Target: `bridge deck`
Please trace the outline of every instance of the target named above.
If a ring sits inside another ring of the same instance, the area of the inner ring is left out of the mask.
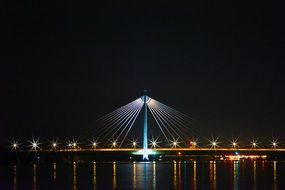
[[[276,149],[268,148],[259,148],[257,149],[247,148],[203,148],[158,148],[154,149],[149,149],[147,150],[159,152],[163,152],[168,151],[166,152],[177,151],[203,151],[207,152],[218,151],[222,152],[225,151],[229,151],[248,152],[285,152],[285,148]],[[131,152],[143,150],[144,149],[138,148],[119,148],[115,149],[107,148],[104,148],[100,149],[68,149],[48,150],[41,150],[37,152],[56,152],[54,151],[61,152],[110,152]]]

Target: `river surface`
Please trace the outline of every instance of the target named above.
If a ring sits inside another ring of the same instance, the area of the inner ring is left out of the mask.
[[[228,190],[233,189],[239,190],[248,189],[264,189],[268,190],[273,189],[285,189],[285,162],[275,161],[202,161],[191,161],[189,162],[179,161],[169,162],[112,162],[64,163],[60,162],[48,163],[12,164],[0,165],[0,189],[7,190],[19,189],[20,190],[29,190],[44,189],[53,190],[57,189],[68,190],[119,189],[211,189],[215,190],[226,189]]]

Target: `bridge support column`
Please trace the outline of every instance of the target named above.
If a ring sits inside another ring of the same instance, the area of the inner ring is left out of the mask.
[[[143,160],[147,160],[149,159],[148,156],[148,144],[147,129],[148,131],[147,127],[148,129],[147,114],[147,101],[148,97],[145,95],[143,96],[144,108],[144,123],[143,138]]]

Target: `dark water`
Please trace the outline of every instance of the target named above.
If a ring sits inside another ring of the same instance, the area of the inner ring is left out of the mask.
[[[51,190],[58,189],[81,189],[85,190],[92,189],[218,189],[267,189],[285,189],[285,162],[271,161],[251,161],[245,162],[231,161],[223,162],[215,161],[205,162],[193,161],[189,162],[179,161],[173,162],[130,162],[88,163],[73,163],[69,164],[65,163],[35,164],[19,164],[1,165],[0,188],[5,190],[20,189],[26,190],[41,189],[47,189]]]

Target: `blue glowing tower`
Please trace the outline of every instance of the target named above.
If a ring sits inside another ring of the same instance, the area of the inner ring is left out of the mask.
[[[143,97],[142,97],[144,105],[143,104],[144,108],[144,123],[143,140],[143,160],[147,160],[149,159],[148,156],[148,145],[147,130],[148,126],[147,117],[147,105],[149,98],[146,94],[146,90],[145,89],[144,93]]]

